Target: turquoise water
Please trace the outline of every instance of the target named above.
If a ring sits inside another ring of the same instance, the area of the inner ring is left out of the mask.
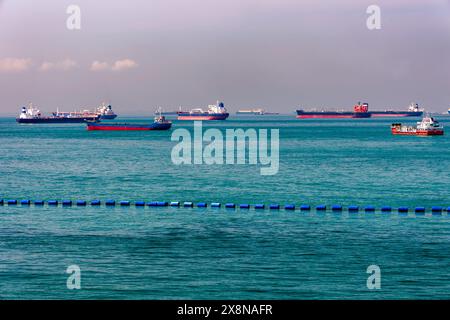
[[[315,299],[450,298],[450,223],[450,217],[445,213],[441,216],[390,213],[303,212],[182,208],[35,207],[0,205],[0,298],[38,298],[211,299]],[[450,134],[440,137],[407,137],[391,136],[389,127],[392,120],[297,120],[288,116],[266,116],[262,117],[233,117],[226,121],[203,123],[204,128],[280,128],[280,169],[275,176],[260,176],[259,165],[173,165],[170,155],[175,142],[170,141],[170,132],[87,132],[82,125],[17,125],[12,118],[0,119],[0,199],[140,200],[254,203],[279,203],[343,205],[406,206],[411,209],[417,206],[450,206]],[[73,263],[81,267],[81,290],[67,290],[65,269]],[[368,266],[374,264],[381,267],[381,290],[368,290],[366,284]],[[192,122],[174,122],[174,128],[192,128]],[[443,124],[450,127],[450,119],[442,117]],[[143,120],[126,119],[130,122]]]

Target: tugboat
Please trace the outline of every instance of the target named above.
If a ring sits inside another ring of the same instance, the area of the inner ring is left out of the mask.
[[[164,116],[156,116],[153,123],[147,124],[138,124],[116,123],[109,123],[87,122],[87,130],[90,131],[100,130],[103,131],[139,131],[162,130],[167,130],[171,128],[172,124],[171,122],[166,120]]]
[[[207,111],[202,110],[201,108],[193,109],[189,112],[182,112],[178,113],[178,120],[224,120],[228,118],[229,114],[223,104],[225,103],[217,101],[217,105],[209,105]]]
[[[353,118],[370,118],[371,114],[368,110],[368,103],[362,103],[358,102],[353,108],[353,112],[351,111],[328,111],[324,110],[320,111],[305,111],[300,109],[296,110],[298,119],[312,119],[316,118],[321,119],[330,118],[335,119],[346,118],[344,119]]]
[[[97,108],[96,112],[99,116],[100,114],[100,119],[111,120],[116,118],[117,116],[118,115],[113,112],[111,105],[106,106],[104,102],[102,105]]]
[[[83,123],[87,121],[99,121],[100,116],[96,114],[89,113],[69,112],[53,112],[51,116],[43,116],[38,108],[34,107],[30,102],[28,108],[22,107],[21,113],[17,119],[15,120],[19,123],[33,124],[64,123]]]
[[[408,135],[425,136],[444,135],[444,129],[442,125],[436,120],[433,117],[427,116],[422,119],[422,122],[418,122],[416,127],[403,125],[399,123],[395,123],[391,125],[391,130],[392,134],[397,135]]]

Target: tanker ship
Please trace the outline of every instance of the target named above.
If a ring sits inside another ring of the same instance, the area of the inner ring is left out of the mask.
[[[23,107],[20,116],[15,120],[19,123],[35,124],[48,123],[83,123],[87,121],[99,121],[100,115],[93,113],[85,112],[87,113],[73,112],[53,112],[51,116],[44,116],[39,109],[35,107],[30,103],[28,107],[29,108]]]
[[[296,110],[298,119],[310,119],[317,118],[321,119],[328,118],[334,119],[341,118],[370,118],[371,114],[368,110],[368,103],[358,103],[353,107],[353,111],[328,111],[324,110],[320,111],[305,111],[300,109]]]
[[[179,112],[177,120],[224,120],[228,118],[229,114],[224,106],[224,103],[217,101],[216,105],[209,105],[208,110],[204,111],[203,109],[199,108],[193,109],[188,112]]]
[[[386,110],[384,111],[371,111],[370,113],[372,117],[421,117],[425,111],[419,107],[417,103],[411,103],[411,104],[408,109],[409,110],[401,111]]]

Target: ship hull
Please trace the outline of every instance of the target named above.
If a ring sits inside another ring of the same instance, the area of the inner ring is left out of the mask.
[[[300,119],[342,119],[365,118],[370,118],[371,116],[372,115],[368,112],[306,112],[301,110],[297,110],[297,118]]]
[[[204,113],[198,114],[184,113],[179,113],[177,119],[180,120],[209,120],[224,120],[228,118],[229,114],[230,113],[222,113],[214,114]]]
[[[88,121],[96,121],[100,118],[98,117],[82,117],[78,118],[78,117],[74,118],[58,117],[50,117],[46,118],[36,118],[24,119],[18,118],[15,120],[19,123],[26,124],[44,124],[75,123],[84,123]]]
[[[163,130],[167,130],[171,128],[172,123],[168,122],[169,123],[155,123],[157,122],[148,125],[130,124],[113,124],[91,123],[87,123],[87,131],[140,131]]]
[[[102,115],[101,114],[100,119],[105,120],[112,120],[116,118],[118,116],[115,114],[113,115]]]
[[[403,135],[422,136],[432,136],[443,135],[445,131],[441,130],[420,130],[408,131],[404,131],[393,129],[392,130],[392,134],[397,135]]]
[[[421,117],[423,114],[424,113],[420,111],[416,112],[412,112],[408,111],[403,112],[399,111],[400,112],[394,111],[373,111],[375,112],[370,112],[372,117]]]

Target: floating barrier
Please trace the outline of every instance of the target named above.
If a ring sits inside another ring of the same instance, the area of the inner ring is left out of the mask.
[[[408,213],[409,211],[410,210],[406,207],[399,207],[398,210],[399,213]]]
[[[125,208],[133,204],[137,207],[143,207],[147,206],[154,207],[164,207],[169,206],[174,207],[178,207],[182,206],[188,208],[193,208],[195,203],[188,201],[184,202],[174,201],[170,202],[162,201],[153,201],[149,202],[141,201],[132,202],[128,201],[121,201],[117,204]],[[8,200],[0,199],[0,205],[8,205],[12,206],[16,205],[29,206],[33,204],[36,206],[44,206],[46,203],[50,206],[58,206],[60,202],[57,200],[49,200],[46,202],[44,200],[33,200],[25,199],[21,200],[11,199]],[[428,209],[423,206],[418,206],[410,210],[417,215],[424,215],[428,212],[434,215],[442,215],[443,211],[450,215],[450,207],[434,206]],[[373,205],[362,207],[355,205],[351,205],[345,208],[349,212],[358,212],[363,210],[366,212],[375,212],[379,210],[383,213],[389,213],[393,211],[393,208],[389,206],[383,206],[378,209]],[[101,200],[93,200],[89,202],[83,200],[78,200],[74,202],[71,200],[62,200],[61,203],[63,207],[75,205],[81,207],[85,207],[90,203],[91,206],[102,206]],[[261,203],[253,205],[246,203],[236,205],[235,203],[225,203],[224,207],[228,209],[235,209],[238,205],[240,209],[251,209],[252,207],[256,210],[265,210],[266,204]],[[328,210],[335,212],[342,212],[344,208],[342,205],[333,205],[329,208],[324,204],[315,206],[316,211],[320,211],[324,212]],[[285,211],[296,211],[298,207],[293,203],[287,203],[282,206]],[[281,204],[276,203],[272,203],[267,205],[267,209],[272,210],[281,210]],[[407,215],[410,208],[403,206],[396,208],[398,213]],[[197,202],[194,207],[201,208],[207,208],[209,205],[207,202]],[[299,206],[299,211],[310,211],[312,206],[303,204]],[[106,200],[104,203],[105,206],[116,206],[116,200]],[[210,205],[213,208],[221,208],[221,203],[213,201]]]
[[[332,207],[332,211],[342,211],[343,209],[341,205],[333,205]]]
[[[76,205],[79,206],[86,206],[87,204],[87,202],[83,200],[77,200]]]
[[[106,206],[115,206],[116,204],[117,203],[113,200],[106,200],[105,203]]]

